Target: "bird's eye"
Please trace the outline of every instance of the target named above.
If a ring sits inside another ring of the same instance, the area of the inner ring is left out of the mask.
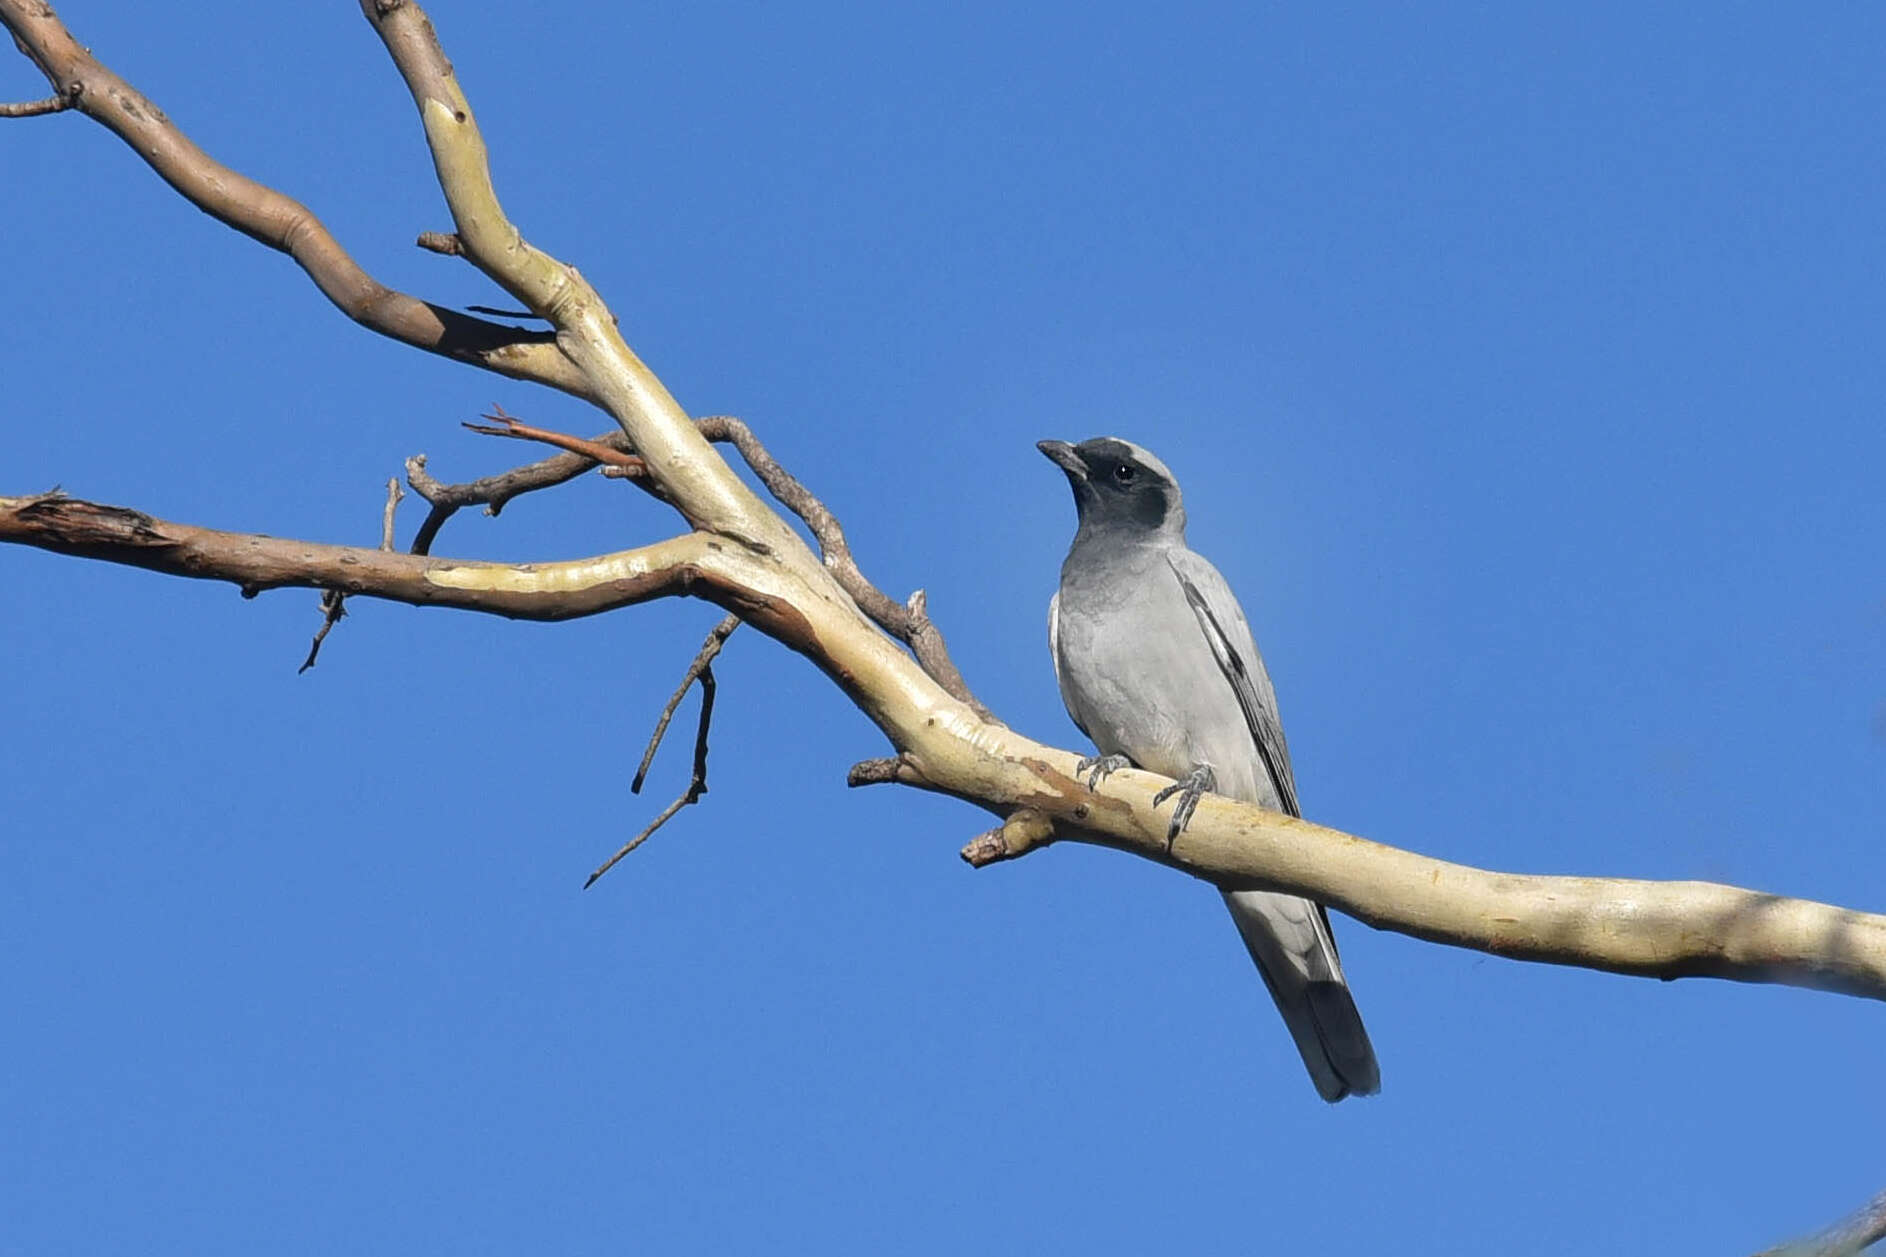
[[[1114,478],[1121,484],[1131,483],[1135,475],[1135,470],[1130,464],[1117,464],[1113,471]]]

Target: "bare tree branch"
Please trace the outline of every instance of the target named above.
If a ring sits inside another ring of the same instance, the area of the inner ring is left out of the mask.
[[[771,618],[763,595],[752,594],[739,583],[737,560],[703,534],[687,534],[641,548],[582,560],[524,565],[462,561],[224,532],[164,521],[134,510],[88,502],[56,493],[23,498],[0,497],[0,540],[187,577],[235,583],[246,598],[276,587],[324,588],[422,606],[445,606],[520,619],[555,621],[596,614],[656,598],[686,594],[721,598],[762,618]]]
[[[1865,1203],[1853,1214],[1814,1236],[1763,1251],[1755,1257],[1851,1257],[1886,1237],[1886,1190]]]
[[[587,890],[624,858],[635,850],[684,807],[695,802],[699,793],[705,793],[705,776],[697,776],[686,790],[661,811],[649,824],[588,875],[581,889]],[[711,711],[713,681],[710,669],[703,677],[703,718],[697,734],[697,744],[704,753],[707,713]],[[696,760],[704,770],[704,755]]]
[[[321,624],[313,635],[308,652],[297,671],[298,675],[309,671],[316,665],[323,643],[335,625],[346,616],[345,595],[335,589],[323,589],[319,605],[323,618]]]
[[[674,710],[691,685],[698,679],[703,696],[698,720],[690,782],[681,794],[639,833],[590,874],[583,886],[587,889],[682,809],[696,802],[707,790],[708,737],[716,691],[711,662],[740,620],[730,615],[711,631],[700,652],[690,666],[679,689],[664,711],[631,788],[637,793]]]
[[[682,679],[661,713],[630,786],[631,792],[639,794],[653,760],[673,715],[693,683],[702,676],[720,652],[729,636],[739,627],[740,619],[729,614],[710,631],[701,648],[686,670]]]
[[[340,591],[330,588],[323,590],[320,605],[323,616],[323,622],[313,636],[308,653],[297,671],[298,676],[315,667],[325,640],[331,631],[346,615],[345,596]],[[396,509],[404,494],[396,477],[387,482],[387,496],[382,515],[382,530],[381,551],[390,552],[394,549]]]
[[[485,505],[487,515],[496,516],[511,499],[522,494],[568,482],[596,467],[596,461],[582,455],[564,453],[496,475],[458,484],[445,485],[430,475],[425,454],[414,455],[405,462],[408,483],[432,508],[416,535],[410,551],[416,554],[428,554],[440,528],[463,506]],[[606,435],[623,440],[618,431]]]
[[[461,426],[479,434],[548,444],[607,467],[620,476],[658,495],[661,489],[648,476],[645,461],[633,453],[619,450],[604,441],[581,438],[533,426],[505,412],[501,406],[494,406],[493,412],[481,416],[494,422],[484,425],[465,422]]]
[[[714,533],[757,554],[798,554],[804,547],[788,525],[765,507],[713,451],[662,382],[628,347],[606,302],[576,270],[529,244],[504,212],[492,183],[485,144],[469,103],[437,41],[431,22],[417,5],[403,0],[361,0],[362,11],[379,35],[412,94],[464,256],[555,330],[557,345],[591,385],[589,396],[619,423],[636,453],[650,461],[652,475],[695,530]]]
[[[894,781],[954,795],[1008,817],[1025,808],[1051,823],[1004,830],[1005,843],[1027,833],[1025,851],[1064,838],[1116,847],[1227,888],[1264,887],[1309,896],[1377,927],[1512,958],[1666,979],[1701,976],[1805,986],[1886,1000],[1886,916],[1714,884],[1505,874],[1440,861],[1218,796],[1204,797],[1187,831],[1168,847],[1166,814],[1152,805],[1155,792],[1172,783],[1154,774],[1122,768],[1092,792],[1073,777],[1079,757],[936,704],[953,702],[883,637],[839,639],[806,612],[777,563],[699,532],[631,551],[573,562],[514,566],[446,560],[198,529],[58,495],[0,499],[0,541],[236,584],[247,594],[282,586],[325,587],[420,605],[442,605],[520,618],[558,620],[681,593],[709,599],[820,664],[854,701],[896,732],[897,760],[853,769],[853,782]],[[933,688],[928,707],[906,708],[862,670],[860,646],[882,642],[878,666]]]
[[[104,66],[73,38],[49,5],[41,0],[0,0],[0,20],[64,101],[118,135],[180,194],[211,216],[296,260],[326,297],[346,315],[371,330],[422,349],[515,378],[541,383],[587,399],[590,395],[584,376],[558,351],[551,334],[489,322],[419,300],[381,284],[359,266],[311,211],[296,201],[214,161],[128,82]]]
[[[387,481],[387,496],[382,517],[382,535],[380,549],[384,552],[393,552],[396,544],[396,534],[395,530],[397,506],[405,495],[396,476]]]

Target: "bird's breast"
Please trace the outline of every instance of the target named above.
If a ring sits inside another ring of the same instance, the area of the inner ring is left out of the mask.
[[[1249,775],[1256,753],[1235,694],[1220,670],[1175,579],[1163,564],[1098,586],[1063,581],[1059,606],[1058,665],[1069,710],[1104,753],[1124,754],[1145,769],[1174,777],[1182,776],[1198,763],[1212,763],[1227,794]]]

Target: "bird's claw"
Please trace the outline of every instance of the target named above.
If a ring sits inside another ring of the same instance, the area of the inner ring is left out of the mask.
[[[1130,766],[1131,762],[1127,756],[1116,754],[1082,758],[1076,765],[1075,774],[1077,778],[1085,773],[1087,787],[1090,792],[1094,791],[1099,783],[1116,770]]]
[[[1154,795],[1153,804],[1155,808],[1173,794],[1181,796],[1174,808],[1167,834],[1168,850],[1189,823],[1200,797],[1216,790],[1215,772],[1207,763],[1195,767],[1183,778]]]

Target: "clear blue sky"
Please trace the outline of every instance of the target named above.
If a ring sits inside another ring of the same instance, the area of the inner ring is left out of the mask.
[[[1032,443],[1114,432],[1158,450],[1186,486],[1194,544],[1227,572],[1272,664],[1309,817],[1427,853],[1504,869],[1708,879],[1886,909],[1885,355],[1886,13],[1873,6],[1043,6],[497,5],[441,2],[432,10],[488,135],[505,203],[531,239],[581,267],[685,406],[745,416],[849,524],[867,570],[893,592],[924,585],[972,683],[1017,728],[1073,746],[1046,655],[1045,608],[1073,522],[1065,485]],[[1819,1225],[1885,1185],[1881,1005],[1809,992],[1529,967],[1337,923],[1385,1078],[1379,1099],[1322,1105],[1208,888],[1137,860],[1074,845],[977,873],[955,857],[985,814],[912,791],[846,792],[844,768],[885,744],[811,667],[754,633],[724,655],[710,795],[586,894],[582,877],[681,786],[686,745],[669,747],[641,799],[626,786],[651,720],[717,611],[680,601],[554,628],[357,602],[312,674],[294,674],[318,616],[312,592],[263,596],[13,549],[0,552],[0,950],[0,1215],[5,1251],[51,1254],[908,1252],[1739,1253]],[[353,328],[290,265],[186,207],[103,129],[70,115],[0,124],[5,492],[69,491],[221,527],[371,545],[385,479],[418,450],[451,479],[497,470],[529,452],[457,428],[494,402],[547,426],[594,433],[607,422],[569,400],[426,358]],[[504,300],[467,266],[410,247],[417,231],[447,227],[408,98],[353,4],[170,9],[68,0],[74,32],[222,159],[305,200],[383,280],[449,305]],[[447,528],[441,554],[527,559],[581,556],[664,536],[675,523],[633,490],[589,480]],[[0,97],[41,96],[44,82],[7,50]]]

